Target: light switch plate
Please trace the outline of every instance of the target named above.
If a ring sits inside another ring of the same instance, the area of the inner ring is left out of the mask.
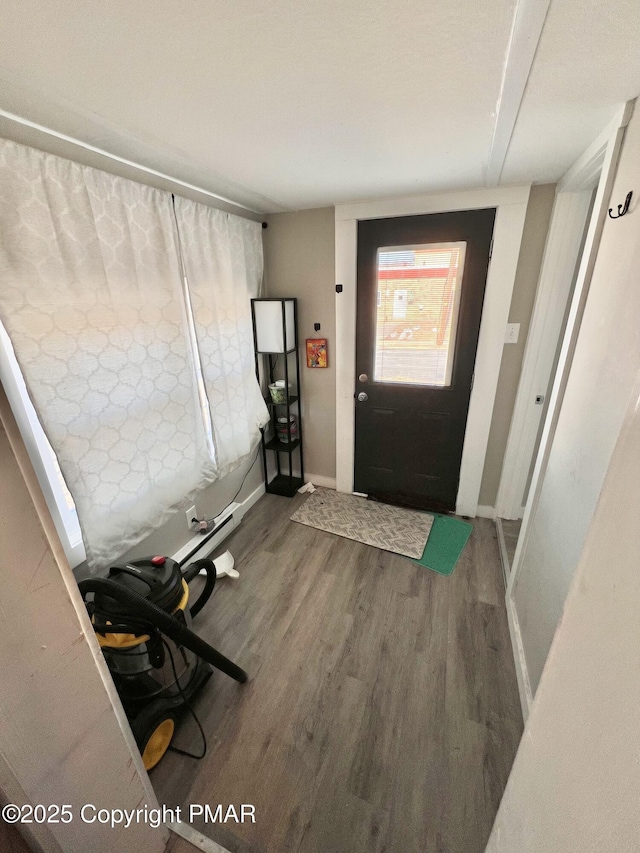
[[[520,323],[508,323],[506,328],[505,339],[505,343],[514,344],[518,342],[519,335],[520,329]]]

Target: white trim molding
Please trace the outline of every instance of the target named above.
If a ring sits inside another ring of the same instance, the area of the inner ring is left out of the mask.
[[[496,117],[486,173],[486,185],[490,187],[497,186],[502,172],[517,119],[551,0],[518,0],[515,9],[507,54],[503,70],[501,88],[496,108]]]
[[[509,631],[511,640],[520,700],[524,723],[526,723],[533,702],[533,698],[522,640],[517,611],[512,598],[507,595],[506,603]]]
[[[196,849],[208,853],[229,853],[229,851],[201,833],[187,822],[179,821],[164,824],[168,829],[186,841]]]
[[[502,521],[501,517],[495,517],[495,523],[500,557],[503,573],[504,584],[506,589],[510,572],[510,562],[507,549]]]
[[[337,479],[311,473],[307,473],[304,478],[306,483],[312,483],[314,486],[336,490],[337,485],[335,480]]]
[[[258,211],[241,203],[211,191],[118,155],[79,139],[32,121],[16,114],[0,108],[0,135],[5,136],[20,144],[30,145],[77,162],[83,162],[82,152],[87,152],[100,158],[98,166],[93,159],[87,164],[131,179],[145,182],[152,186],[158,186],[170,192],[175,191],[186,197],[259,222],[263,216]],[[141,173],[146,177],[142,179],[136,173]],[[286,208],[279,206],[282,211]]]
[[[336,294],[335,310],[336,330],[335,360],[336,374],[336,489],[341,492],[352,492],[354,479],[355,415],[354,406],[355,378],[356,280],[357,222],[355,218],[338,221],[339,210],[336,206],[335,241],[335,267],[336,283],[342,285],[343,291]]]
[[[486,505],[478,505],[476,510],[475,517],[485,518],[493,520],[497,519],[496,518],[496,511],[495,507]]]
[[[342,285],[342,291],[336,294],[336,368],[337,490],[352,493],[353,482],[355,426],[354,422],[356,294],[357,224],[360,220],[489,208],[496,208],[492,257],[489,266],[475,366],[475,377],[470,402],[464,442],[456,509],[457,514],[473,517],[477,514],[479,495],[509,312],[530,189],[526,186],[490,188],[341,205],[335,208],[335,257],[336,283]]]

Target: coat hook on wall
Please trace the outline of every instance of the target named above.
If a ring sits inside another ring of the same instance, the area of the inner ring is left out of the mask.
[[[615,219],[619,218],[623,216],[628,212],[632,195],[632,190],[627,195],[625,200],[624,205],[619,204],[617,205],[618,213],[617,215],[612,215],[612,208],[610,208],[608,212],[610,218]]]

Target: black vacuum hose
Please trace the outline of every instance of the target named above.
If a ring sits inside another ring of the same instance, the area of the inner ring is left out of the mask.
[[[83,598],[89,593],[103,593],[116,600],[136,608],[138,613],[178,645],[182,645],[215,667],[239,682],[244,683],[248,678],[247,673],[199,637],[178,620],[136,592],[106,578],[88,578],[79,582],[79,588]]]
[[[192,618],[198,614],[213,592],[216,580],[216,569],[213,561],[207,558],[203,558],[196,561],[188,566],[185,570],[182,576],[188,585],[199,573],[203,568],[206,572],[206,582],[199,597],[190,608],[190,613]]]

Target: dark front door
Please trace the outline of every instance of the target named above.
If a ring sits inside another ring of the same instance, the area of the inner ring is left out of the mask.
[[[450,213],[361,221],[358,230],[356,374],[356,429],[354,485],[356,491],[411,506],[445,510],[455,510],[463,446],[495,216],[494,208]]]

